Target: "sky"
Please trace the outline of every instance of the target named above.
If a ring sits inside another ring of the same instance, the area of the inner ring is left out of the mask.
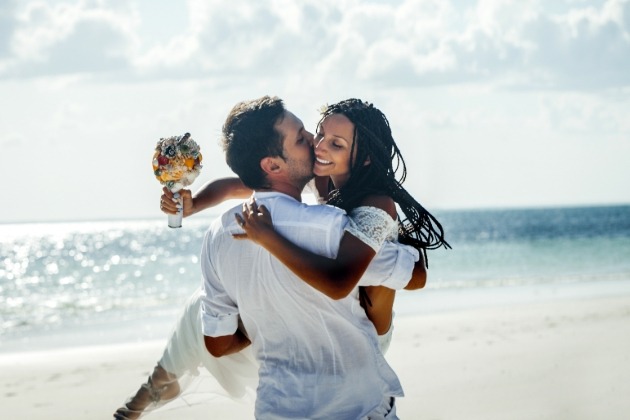
[[[162,187],[152,174],[151,159],[157,139],[189,132],[200,145],[205,160],[201,175],[191,187],[194,191],[208,180],[232,175],[217,141],[223,120],[236,101],[277,94],[311,131],[315,130],[320,106],[354,96],[371,102],[386,114],[409,169],[405,187],[430,210],[630,204],[630,0],[408,0],[382,1],[290,0],[228,1],[202,0],[0,1],[0,176],[5,181],[0,216],[0,223],[128,219],[162,217],[158,207]]]

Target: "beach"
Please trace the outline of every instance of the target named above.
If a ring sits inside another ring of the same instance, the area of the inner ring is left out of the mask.
[[[425,290],[396,293],[393,341],[386,357],[400,379],[406,396],[396,402],[401,419],[464,420],[612,420],[629,418],[630,381],[630,206],[611,207],[451,211],[438,215],[448,230],[452,250],[434,250],[429,253],[429,279]],[[0,419],[107,419],[147,379],[162,351],[183,304],[200,283],[199,251],[207,225],[207,219],[188,220],[184,229],[169,229],[163,219],[153,220],[6,225],[0,227],[0,308]],[[217,395],[199,405],[199,399],[212,394],[196,391],[149,414],[146,419],[252,419],[253,407]]]
[[[400,378],[406,395],[397,402],[399,416],[403,419],[524,419],[585,419],[626,419],[630,408],[630,294],[625,292],[616,295],[530,300],[515,303],[480,305],[396,316],[393,342],[386,357]],[[50,420],[71,418],[106,419],[146,378],[161,353],[165,339],[134,343],[66,348],[0,354],[1,386],[0,418],[46,419]],[[188,418],[193,419],[215,418],[234,419],[252,418],[251,407],[217,397],[215,402],[160,411],[148,415],[148,419]]]

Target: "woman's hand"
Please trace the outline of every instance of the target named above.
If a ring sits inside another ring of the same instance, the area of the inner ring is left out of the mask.
[[[263,246],[269,243],[269,240],[278,235],[274,230],[271,216],[268,210],[264,205],[258,206],[254,198],[248,202],[244,202],[242,210],[242,214],[235,213],[236,222],[241,226],[245,233],[232,234],[235,239],[248,239]]]
[[[160,200],[160,208],[164,213],[173,215],[177,214],[179,208],[183,207],[183,216],[186,217],[192,214],[193,206],[193,201],[191,191],[187,189],[183,189],[178,192],[180,201],[174,198],[174,193],[170,191],[167,187],[163,187],[163,193]]]

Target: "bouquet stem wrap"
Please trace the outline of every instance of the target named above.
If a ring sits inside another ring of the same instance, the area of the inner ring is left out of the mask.
[[[168,226],[174,228],[178,228],[182,226],[183,208],[179,191],[183,188],[193,183],[200,173],[202,157],[198,144],[191,138],[189,132],[184,135],[162,138],[158,141],[153,158],[153,166],[154,174],[160,183],[168,188],[174,194],[174,198],[179,201],[178,212],[176,215],[168,215]]]
[[[173,197],[179,202],[178,211],[176,215],[168,214],[168,227],[173,228],[178,228],[182,227],[183,213],[182,201],[180,196],[178,192],[179,190],[175,191],[171,190],[174,194]]]

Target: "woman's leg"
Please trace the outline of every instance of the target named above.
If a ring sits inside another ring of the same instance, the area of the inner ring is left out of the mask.
[[[124,406],[118,409],[114,415],[115,419],[138,419],[147,408],[154,408],[160,401],[165,402],[178,396],[181,390],[178,378],[185,373],[195,372],[200,364],[202,356],[199,342],[202,338],[199,309],[200,301],[200,291],[196,290],[186,303],[177,321],[164,350],[163,354],[146,383],[140,386],[135,395],[128,400]]]
[[[141,386],[133,397],[122,407],[118,409],[113,417],[121,420],[128,419],[134,420],[140,417],[146,408],[153,403],[157,403],[161,401],[166,401],[175,398],[180,392],[180,387],[176,376],[168,372],[158,364],[154,368],[153,372],[146,383]]]

